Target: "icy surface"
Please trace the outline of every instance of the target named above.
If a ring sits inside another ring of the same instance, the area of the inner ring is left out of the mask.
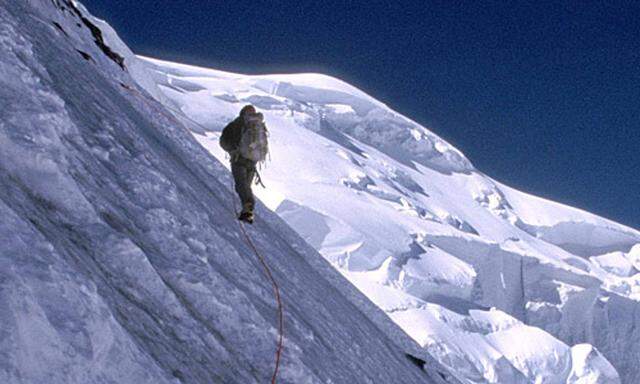
[[[320,74],[248,76],[140,57],[166,98],[194,122],[184,121],[201,144],[224,163],[225,155],[218,146],[219,131],[247,103],[255,104],[264,114],[271,133],[272,160],[261,173],[267,188],[256,191],[263,202],[283,218],[328,261],[381,308],[415,340],[465,382],[607,383],[616,382],[635,383],[640,376],[640,320],[638,307],[640,296],[640,232],[592,214],[511,189],[474,169],[464,155],[430,131],[342,81]]]
[[[108,30],[100,36],[94,28],[106,27],[73,2],[62,0],[21,1],[0,0],[0,257],[0,384],[80,383],[265,383],[270,379],[275,357],[277,318],[273,291],[258,261],[241,236],[233,211],[234,202],[227,170],[197,143],[192,134],[132,80],[129,73],[140,74],[140,66]],[[430,383],[457,382],[453,378],[310,247],[275,214],[259,204],[257,224],[248,231],[265,256],[281,288],[285,309],[285,346],[278,383]],[[117,57],[124,57],[124,71]],[[156,85],[140,80],[148,88]]]
[[[251,232],[272,267],[285,297],[285,351],[280,383],[488,382],[493,383],[637,383],[640,376],[640,272],[640,233],[597,216],[514,190],[477,171],[463,154],[430,131],[342,81],[320,74],[249,76],[135,57],[106,22],[92,18],[80,4],[64,0],[0,1],[0,224],[0,383],[63,383],[124,382],[156,383],[265,382],[271,373],[276,339],[275,304],[271,288],[234,223],[227,161],[217,143],[220,130],[246,102],[254,104],[264,113],[271,132],[272,160],[262,172],[267,189],[259,191],[258,223]]]

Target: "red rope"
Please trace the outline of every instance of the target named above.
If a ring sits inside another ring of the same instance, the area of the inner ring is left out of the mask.
[[[238,219],[238,224],[248,243],[258,257],[259,260],[263,266],[266,275],[271,282],[272,283],[278,307],[278,333],[279,333],[276,353],[276,357],[274,371],[271,380],[271,384],[276,384],[276,380],[280,362],[283,345],[283,307],[280,295],[279,287],[277,284],[265,259],[261,254],[246,231],[243,223]],[[235,202],[234,198],[234,210],[236,210]]]
[[[255,254],[262,265],[264,269],[265,274],[272,284],[277,303],[278,317],[278,339],[275,360],[275,365],[273,374],[271,380],[271,384],[276,384],[277,374],[278,374],[283,346],[284,335],[283,314],[283,305],[281,299],[279,287],[265,259],[256,246],[246,230],[243,223],[238,220],[238,224],[248,244]],[[119,83],[123,88],[140,97],[146,103],[170,119],[179,123],[175,116],[169,114],[165,111],[148,102],[138,90],[123,83]],[[235,196],[231,193],[234,204],[234,220],[236,219],[237,211]],[[186,116],[184,117],[206,131],[205,127]],[[172,107],[166,106],[165,107],[175,111]]]

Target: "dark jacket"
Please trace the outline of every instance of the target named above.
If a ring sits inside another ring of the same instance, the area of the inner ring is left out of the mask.
[[[231,122],[223,129],[222,134],[219,141],[220,145],[226,152],[231,153],[237,150],[239,146],[241,138],[244,123],[242,117],[238,117]]]

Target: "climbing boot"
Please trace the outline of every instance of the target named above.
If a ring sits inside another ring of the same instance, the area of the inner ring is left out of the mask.
[[[250,224],[253,223],[254,218],[253,211],[254,206],[255,205],[250,202],[246,202],[248,203],[243,204],[242,211],[238,218],[239,220],[244,221]]]
[[[238,220],[246,222],[250,224],[252,224],[254,220],[254,216],[253,212],[248,211],[244,211],[238,216]]]

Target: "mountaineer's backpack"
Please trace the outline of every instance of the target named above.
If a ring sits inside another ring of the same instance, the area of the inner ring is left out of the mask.
[[[264,162],[266,159],[269,151],[268,144],[268,133],[263,116],[260,112],[255,114],[249,114],[243,117],[244,119],[241,136],[238,148],[238,153],[244,158],[256,162]]]

